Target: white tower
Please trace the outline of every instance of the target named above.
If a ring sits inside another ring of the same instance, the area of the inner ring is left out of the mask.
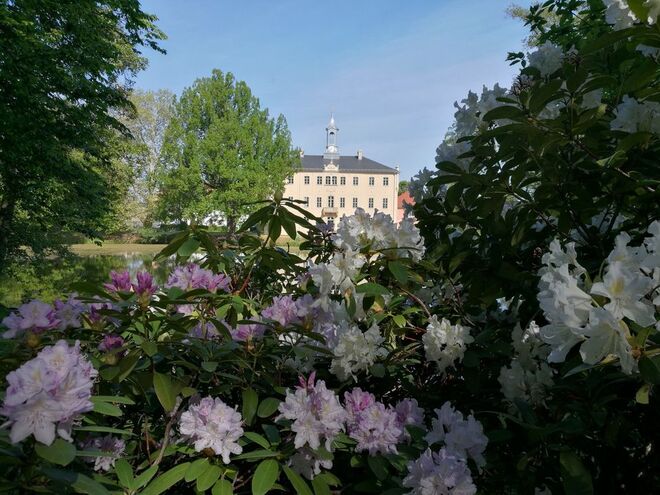
[[[330,122],[326,128],[326,147],[324,155],[323,155],[325,159],[329,159],[331,160],[339,158],[339,149],[337,145],[337,134],[339,130],[336,126],[333,114],[331,114]]]

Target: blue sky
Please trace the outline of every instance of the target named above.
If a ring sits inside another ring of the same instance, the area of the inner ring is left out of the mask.
[[[185,0],[143,0],[143,9],[159,17],[158,25],[169,37],[163,44],[168,54],[147,53],[150,67],[138,75],[136,86],[143,89],[169,88],[178,94],[197,78],[207,76],[215,68],[232,72],[247,83],[273,115],[281,113],[287,118],[294,144],[309,154],[322,154],[325,141],[325,127],[333,110],[339,129],[339,146],[342,154],[351,154],[362,148],[366,156],[391,166],[400,165],[402,179],[407,179],[423,167],[433,165],[436,148],[453,119],[453,101],[463,99],[469,89],[479,90],[482,85],[509,84],[514,73],[505,60],[507,52],[521,50],[526,31],[522,23],[505,16],[508,0],[337,0],[330,2],[306,0]],[[523,0],[516,3],[528,5],[531,1]]]

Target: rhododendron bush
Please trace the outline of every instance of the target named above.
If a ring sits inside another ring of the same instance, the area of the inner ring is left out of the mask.
[[[660,213],[658,193],[660,145],[657,114],[660,104],[658,7],[654,1],[556,1],[543,4],[555,14],[551,23],[534,7],[528,21],[541,42],[531,54],[510,54],[521,71],[511,87],[472,93],[458,106],[453,134],[438,149],[438,168],[416,208],[417,224],[408,219],[396,226],[388,216],[360,211],[339,221],[333,231],[302,208],[301,202],[276,198],[251,215],[234,238],[218,239],[199,226],[184,231],[156,259],[175,258],[177,265],[160,285],[148,273],[111,272],[102,288],[81,283],[53,304],[30,300],[3,317],[0,361],[5,379],[0,436],[1,489],[12,492],[265,494],[271,492],[323,495],[333,493],[430,494],[654,492],[659,488],[660,408],[654,387],[660,384]],[[303,241],[297,253],[276,246],[283,233]]]

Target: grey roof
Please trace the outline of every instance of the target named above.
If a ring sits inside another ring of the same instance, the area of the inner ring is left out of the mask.
[[[338,166],[339,171],[366,172],[376,172],[381,173],[398,174],[397,170],[367,158],[363,156],[362,159],[358,159],[357,156],[341,156],[331,161]],[[331,160],[323,157],[323,155],[304,155],[301,159],[301,171],[324,171],[324,166],[330,163]]]

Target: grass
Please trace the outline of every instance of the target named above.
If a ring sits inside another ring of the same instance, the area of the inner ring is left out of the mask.
[[[76,244],[70,245],[70,249],[74,254],[82,256],[101,255],[121,255],[129,253],[142,254],[149,254],[154,255],[161,251],[166,245],[164,244],[123,244],[105,243],[100,246],[91,243],[89,244]]]

